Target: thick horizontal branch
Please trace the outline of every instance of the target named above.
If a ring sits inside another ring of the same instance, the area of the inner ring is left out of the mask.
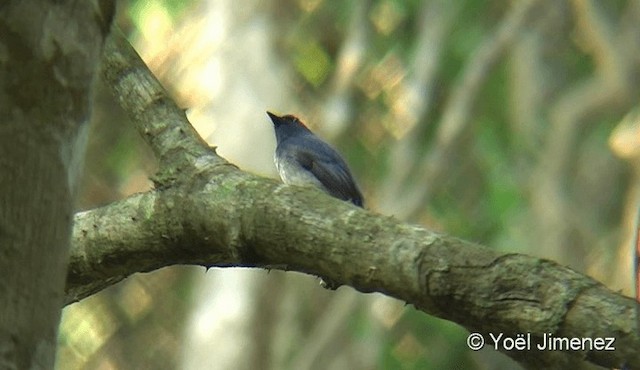
[[[138,102],[142,106],[131,107],[121,102],[130,112],[139,130],[157,154],[164,157],[160,164],[182,173],[163,183],[160,189],[136,195],[102,208],[77,214],[75,222],[73,246],[67,283],[67,303],[79,300],[133,274],[176,264],[193,264],[207,266],[247,266],[293,270],[316,275],[368,292],[381,292],[412,304],[426,313],[456,322],[472,331],[483,333],[504,333],[510,337],[529,332],[535,344],[550,334],[556,337],[594,338],[615,337],[615,351],[531,352],[507,353],[528,366],[550,368],[579,358],[609,367],[640,368],[640,338],[635,330],[636,304],[632,299],[613,292],[594,280],[553,262],[518,254],[502,254],[483,247],[366,211],[330,197],[316,190],[289,186],[240,171],[209,150],[201,139],[192,137],[190,125],[158,85],[134,52],[111,52],[118,57],[118,73],[104,72],[106,80],[116,92]],[[136,78],[129,64],[145,77],[141,92],[135,81],[129,81],[131,90],[121,90],[123,81]],[[186,133],[178,140],[165,140],[148,135],[149,131],[163,136],[169,132]],[[109,68],[111,55],[105,55],[105,68]],[[158,121],[153,115],[157,108],[159,113]],[[189,155],[179,154],[182,147]]]
[[[530,333],[537,342],[547,333],[557,337],[616,337],[615,352],[589,351],[575,355],[605,366],[620,367],[625,363],[634,368],[640,366],[640,339],[635,329],[636,304],[632,299],[612,292],[598,282],[553,262],[518,254],[501,254],[486,248],[368,212],[326,196],[315,190],[288,186],[240,172],[207,174],[206,169],[178,186],[137,195],[111,205],[77,215],[67,289],[69,302],[80,299],[136,272],[148,271],[173,264],[193,264],[207,266],[254,266],[298,271],[321,276],[353,287],[364,292],[379,291],[412,304],[427,313],[456,322],[473,331],[511,335]],[[540,351],[537,355],[543,358],[556,354]]]

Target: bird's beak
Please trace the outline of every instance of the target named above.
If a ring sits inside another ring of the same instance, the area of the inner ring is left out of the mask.
[[[282,123],[282,118],[268,111],[266,112],[272,121],[274,125],[278,126],[278,125]]]

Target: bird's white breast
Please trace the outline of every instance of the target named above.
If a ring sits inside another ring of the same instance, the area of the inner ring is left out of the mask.
[[[289,157],[282,157],[275,156],[274,159],[275,164],[281,179],[286,184],[301,186],[314,186],[326,191],[324,185],[310,172],[305,169],[295,160]]]

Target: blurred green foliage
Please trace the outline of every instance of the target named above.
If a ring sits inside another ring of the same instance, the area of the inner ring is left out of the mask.
[[[331,62],[330,58],[322,47],[318,43],[313,40],[299,40],[301,41],[294,46],[295,49],[293,58],[296,71],[300,73],[306,81],[315,87],[319,86],[324,82],[331,71]]]

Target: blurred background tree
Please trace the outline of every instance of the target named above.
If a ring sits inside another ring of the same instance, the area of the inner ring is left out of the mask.
[[[223,156],[247,171],[277,178],[272,160],[275,138],[265,110],[299,115],[312,129],[341,150],[359,181],[369,209],[480,243],[496,249],[552,259],[583,272],[628,295],[632,293],[631,239],[639,195],[638,167],[640,131],[633,109],[637,106],[640,69],[640,5],[637,1],[475,0],[377,0],[373,1],[279,0],[127,1],[120,2],[118,23],[155,74],[176,99],[200,134]],[[380,294],[361,295],[347,286],[331,293],[319,287],[317,279],[297,273],[244,269],[211,269],[176,266],[131,278],[65,309],[61,329],[57,369],[482,369],[519,368],[512,360],[489,349],[473,352],[466,348],[466,331],[455,324],[427,316]],[[149,188],[155,160],[104,88],[98,90],[79,210],[93,208]]]

